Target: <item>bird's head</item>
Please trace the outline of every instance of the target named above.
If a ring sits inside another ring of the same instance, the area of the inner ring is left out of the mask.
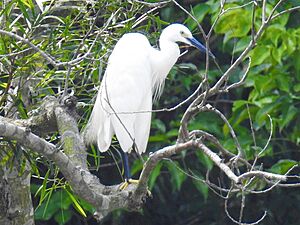
[[[197,48],[198,49],[202,52],[206,53],[206,47],[202,44],[196,39],[193,36],[190,30],[185,26],[181,24],[175,23],[170,25],[164,29],[161,35],[161,39],[162,39],[174,42],[179,42],[184,43]],[[215,57],[209,50],[209,54],[212,58],[216,58]]]

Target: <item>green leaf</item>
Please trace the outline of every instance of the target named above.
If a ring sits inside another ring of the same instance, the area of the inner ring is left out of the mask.
[[[84,217],[88,217],[87,216],[84,210],[79,203],[75,196],[66,189],[64,190],[67,192],[73,203],[74,208]]]
[[[134,175],[138,172],[142,170],[143,168],[143,162],[140,160],[138,159],[134,161],[131,167],[131,174]]]
[[[152,172],[149,178],[149,186],[150,190],[152,190],[154,185],[157,178],[160,174],[161,168],[163,164],[162,163],[158,163]]]
[[[202,182],[195,179],[193,179],[193,183],[197,190],[201,193],[204,198],[205,202],[207,201],[209,190],[208,186]],[[204,177],[199,177],[202,178]]]
[[[247,35],[251,28],[251,21],[249,18],[250,14],[249,10],[239,8],[235,10],[231,10],[224,14],[219,20],[214,29],[216,33],[220,33],[225,34],[224,41],[225,44],[230,38],[235,37],[243,37]],[[227,7],[232,7],[237,6],[236,4],[228,4]]]
[[[288,110],[284,110],[281,121],[279,124],[280,130],[282,130],[285,126],[289,124],[299,112],[299,110],[293,105],[287,104],[290,106],[284,108]]]
[[[271,49],[271,53],[273,54],[271,54],[276,61],[280,64],[281,64],[282,59],[285,54],[286,49],[287,49],[285,45],[281,45],[280,47],[274,47]]]
[[[257,107],[253,106],[249,106],[248,109],[245,105],[242,110],[236,113],[232,120],[232,127],[235,129],[239,130],[242,128],[238,128],[238,125],[245,120],[249,119],[249,112],[251,116],[252,115],[256,115],[255,114],[257,110]],[[223,130],[224,134],[227,135],[229,134],[229,129],[227,125],[225,124],[224,123]]]
[[[173,138],[178,136],[178,129],[173,129],[169,130],[166,134],[167,137],[169,138]]]
[[[202,115],[197,116],[195,119],[193,119],[189,125],[189,129],[191,130],[195,130],[199,129],[208,131],[217,135],[218,135],[222,136],[222,132],[220,129],[220,125],[223,124],[223,123],[219,117],[214,114],[208,112],[204,112],[200,114]]]
[[[275,46],[276,47],[277,47],[279,38],[283,35],[286,31],[285,27],[277,23],[269,26],[266,30],[263,37],[265,42],[267,40],[268,40],[272,42]]]
[[[280,22],[278,23],[282,26],[286,26],[287,23],[289,19],[289,13],[286,13],[282,15],[281,16],[276,18],[277,22]]]
[[[148,141],[151,142],[162,142],[166,140],[167,140],[167,136],[164,134],[160,134],[158,135],[150,136]]]
[[[211,170],[212,169],[214,164],[204,153],[200,151],[196,151],[196,154],[200,162],[209,170]]]
[[[293,88],[295,92],[300,92],[300,83],[298,83],[294,85]]]
[[[12,10],[15,5],[15,1],[8,1],[10,2],[6,2],[5,8],[0,11],[0,18],[4,13],[8,16],[10,16],[10,14]],[[4,4],[3,2],[2,4]]]
[[[270,55],[270,48],[268,46],[262,45],[260,45],[256,47],[249,53],[249,55],[251,58],[251,67],[262,64]]]
[[[70,210],[61,210],[55,214],[54,218],[56,222],[60,225],[64,225],[65,224],[72,218],[72,214]]]
[[[49,168],[44,177],[44,179],[42,184],[38,190],[35,194],[36,197],[39,193],[40,191],[40,196],[39,205],[41,205],[41,204],[44,200],[46,196],[46,191],[48,179],[50,173],[50,169]]]
[[[18,6],[26,19],[28,20],[30,19],[29,15],[27,11],[27,7],[28,8],[30,7],[29,3],[25,0],[17,0],[18,4]]]
[[[297,47],[297,41],[296,37],[299,35],[294,32],[288,30],[284,36],[283,34],[282,40],[283,38],[283,42],[282,44],[283,48],[287,50],[285,56],[292,54],[296,49]]]
[[[156,128],[163,133],[167,132],[166,131],[166,127],[164,123],[159,119],[155,119],[153,120],[152,121],[152,127],[155,127]]]
[[[258,127],[262,127],[260,126],[263,125],[265,121],[266,120],[268,119],[267,114],[271,114],[272,112],[273,111],[282,104],[283,98],[278,98],[276,101],[266,105],[259,110],[258,111],[255,118],[255,121],[258,125]]]
[[[257,76],[254,78],[254,82],[255,90],[253,90],[251,94],[249,98],[251,100],[255,102],[261,100],[256,100],[258,99],[265,96],[267,92],[275,88],[276,88],[276,82],[274,78],[272,76],[268,75],[263,75],[265,76]],[[258,94],[254,97],[255,96],[251,96],[253,94]],[[278,97],[277,95],[276,97]]]
[[[293,56],[293,60],[292,62],[294,67],[296,71],[296,74],[295,74],[298,81],[300,80],[300,50],[296,50],[294,54],[293,53],[294,58]],[[300,30],[299,32],[299,36],[298,43],[300,43]]]
[[[234,100],[232,111],[233,109],[233,113],[234,112],[241,108],[242,107],[243,107],[247,104],[249,104],[249,101],[243,100],[236,100],[235,102]]]
[[[281,174],[286,174],[289,169],[295,165],[299,164],[299,162],[292,160],[288,159],[284,159],[279,161],[270,168],[269,171],[274,173]]]
[[[249,36],[245,36],[247,37],[243,37],[238,41],[234,50],[234,53],[241,52],[248,46],[251,40],[251,37]]]
[[[28,7],[31,7],[32,5],[32,1],[30,0],[21,0],[22,3]]]
[[[292,76],[291,78],[290,74],[279,72],[277,74],[277,71],[274,77],[276,79],[277,85],[279,89],[288,93],[290,93],[292,82]]]
[[[68,210],[72,202],[70,198],[66,192],[62,190],[59,191],[50,191],[54,193],[50,195],[49,196],[46,203],[45,200],[42,204],[35,209],[35,219],[38,220],[48,220],[54,216],[57,212],[61,210]]]
[[[171,177],[171,183],[173,188],[173,192],[175,190],[179,191],[181,187],[182,184],[186,179],[187,178],[185,174],[180,171],[177,167],[179,167],[179,166],[178,162],[168,161],[164,161],[164,167],[165,165],[170,173]]]
[[[39,207],[35,210],[35,219],[38,220],[48,220],[53,217],[53,216],[59,209],[54,203],[53,205],[51,200],[50,204],[46,204],[45,202]]]
[[[20,99],[19,98],[16,102],[18,111],[22,119],[27,119],[28,117],[27,112],[25,108],[22,100]]]
[[[192,13],[195,18],[196,18],[200,24],[206,15],[210,10],[210,6],[204,3],[199,3],[201,4],[198,4],[192,8]],[[190,17],[189,16],[187,20],[186,18],[185,24],[192,30],[193,30],[197,27],[197,23]]]
[[[264,97],[263,97],[258,100],[254,101],[253,103],[257,106],[261,108],[266,105],[269,104],[273,103],[274,102],[278,99],[278,96],[276,95],[272,95]]]
[[[93,157],[95,166],[96,166],[96,170],[98,170],[100,166],[100,161],[101,157],[98,150],[96,149],[94,145],[90,145],[90,148],[92,152],[92,153],[88,155],[91,155]]]
[[[92,214],[95,212],[95,207],[89,203],[81,199],[80,198],[80,203],[81,205],[84,209]]]

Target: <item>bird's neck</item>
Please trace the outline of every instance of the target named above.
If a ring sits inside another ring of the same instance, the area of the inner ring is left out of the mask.
[[[160,57],[157,59],[162,62],[160,62],[160,69],[164,70],[164,80],[173,66],[176,62],[180,55],[180,52],[179,47],[177,43],[166,40],[161,40],[161,38],[159,43],[160,47]]]
[[[176,62],[180,55],[180,52],[179,47],[177,43],[166,40],[164,40],[160,39],[159,43],[160,47],[160,50],[156,51],[155,57],[152,59],[153,67],[155,71],[153,71],[153,86],[156,92],[160,92],[161,92],[164,81],[166,78],[171,69]]]

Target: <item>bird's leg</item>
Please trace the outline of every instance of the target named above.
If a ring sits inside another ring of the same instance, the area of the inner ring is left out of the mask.
[[[127,153],[126,153],[122,151],[121,154],[122,154],[122,158],[124,166],[124,171],[125,181],[128,181],[129,180],[131,176],[130,174],[130,170],[129,166],[128,157]]]
[[[138,182],[138,180],[131,179],[130,169],[128,160],[128,156],[126,152],[121,151],[121,154],[124,166],[124,174],[125,180],[121,185],[119,188],[120,190],[124,190],[130,183],[134,183],[137,184]]]

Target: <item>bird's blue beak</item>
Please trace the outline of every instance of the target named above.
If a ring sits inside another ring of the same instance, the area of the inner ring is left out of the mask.
[[[207,50],[205,46],[200,43],[199,41],[192,37],[193,38],[186,38],[191,44],[192,45],[197,48],[201,51],[205,53],[206,53]],[[209,54],[208,52],[209,56],[211,56],[214,60],[215,58],[215,57],[209,50]]]

